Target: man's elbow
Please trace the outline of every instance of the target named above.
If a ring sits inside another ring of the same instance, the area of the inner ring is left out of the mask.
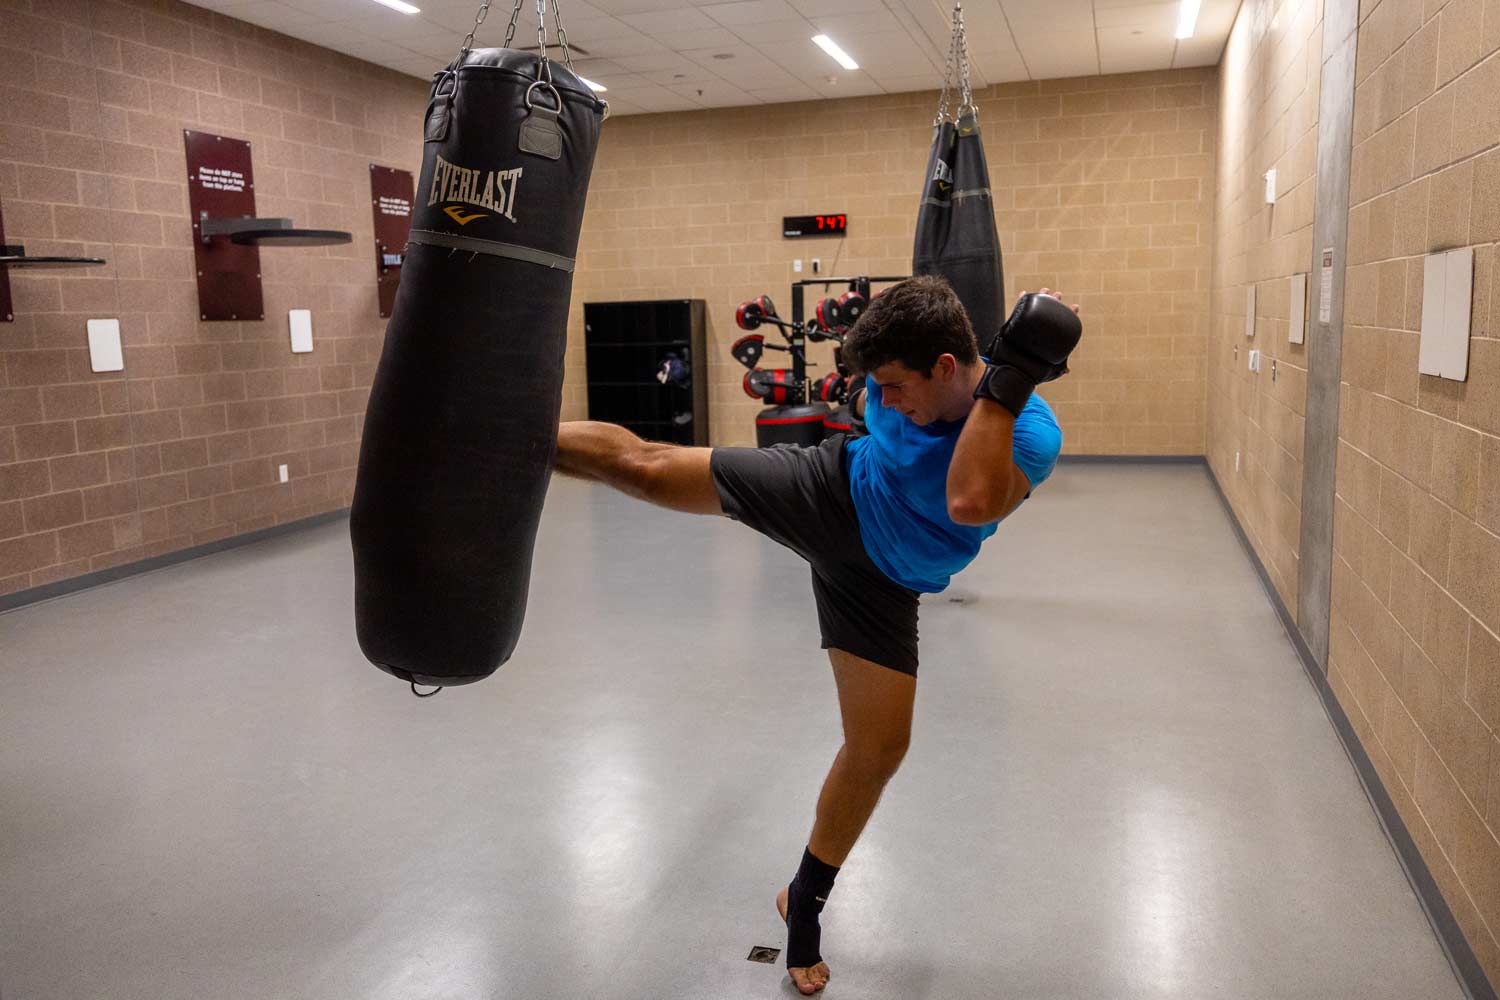
[[[981,526],[997,521],[1007,512],[1002,505],[993,498],[968,496],[949,497],[948,504],[948,516],[955,524],[969,526]]]
[[[1005,489],[993,489],[981,492],[971,492],[948,496],[948,517],[956,524],[968,526],[980,526],[997,522],[1008,516],[1026,497],[1030,489],[1030,482],[1018,470]]]

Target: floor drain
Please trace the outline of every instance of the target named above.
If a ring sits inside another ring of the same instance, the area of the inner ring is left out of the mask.
[[[780,954],[779,949],[761,946],[753,946],[748,956],[749,961],[767,964],[774,964]]]

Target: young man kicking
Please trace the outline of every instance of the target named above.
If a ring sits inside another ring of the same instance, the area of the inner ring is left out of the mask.
[[[818,798],[815,821],[799,869],[776,903],[788,929],[786,956],[790,976],[803,995],[823,990],[831,974],[819,951],[820,915],[837,875],[908,748],[916,683],[918,593],[935,593],[975,557],[983,540],[1051,473],[1061,448],[1061,433],[1049,407],[1032,389],[1067,372],[1066,359],[1082,335],[1078,318],[1053,295],[1025,295],[983,356],[960,301],[943,279],[927,276],[902,281],[876,296],[846,339],[842,357],[865,378],[866,438],[833,437],[814,447],[696,448],[644,441],[619,425],[570,421],[560,426],[556,467],[564,473],[602,482],[637,498],[678,511],[730,516],[792,549],[809,562],[822,639],[835,674],[844,738]]]

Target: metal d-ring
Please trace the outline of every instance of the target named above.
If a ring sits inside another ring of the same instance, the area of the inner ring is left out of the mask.
[[[560,115],[563,105],[560,94],[552,83],[546,80],[537,80],[528,87],[525,96],[525,104],[528,111],[536,110],[531,93],[539,87],[544,87],[551,92],[557,105],[555,109],[542,107],[543,112]]]
[[[432,98],[451,98],[456,92],[457,73],[453,70],[445,69],[438,74],[433,86]],[[446,92],[441,91],[443,84],[451,81],[452,85],[451,89]]]

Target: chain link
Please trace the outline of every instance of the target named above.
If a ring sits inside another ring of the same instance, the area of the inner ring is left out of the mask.
[[[546,80],[550,85],[552,81],[550,64],[547,52],[546,34],[545,30],[546,0],[536,0],[536,7],[538,18],[538,51],[539,55],[538,80]]]
[[[471,49],[477,32],[487,15],[490,7],[490,0],[483,0],[477,13],[474,26],[465,37],[462,44],[459,59],[460,63]]]
[[[569,70],[576,72],[571,61],[571,56],[566,33],[561,21],[560,11],[557,0],[552,0],[552,6],[556,30],[559,42],[563,50],[565,62]]]
[[[934,127],[940,126],[947,118],[948,113],[949,93],[952,83],[954,64],[955,45],[951,38],[944,72],[943,83],[940,93],[938,112],[934,122]]]
[[[503,43],[503,47],[508,48],[510,47],[517,29],[518,20],[521,12],[523,0],[515,0],[514,5]]]
[[[963,117],[965,111],[972,115],[977,113],[973,100],[970,72],[970,64],[967,51],[966,32],[962,12],[961,3],[955,3],[955,44],[958,50],[961,70],[961,103],[956,117]]]
[[[539,78],[552,81],[547,50],[545,24],[547,0],[536,0],[538,27]],[[478,10],[473,28],[464,38],[458,60],[460,64],[473,46],[477,32],[487,16],[493,0],[483,0]],[[558,0],[551,0],[558,42],[562,48],[565,62],[570,72],[574,69],[571,59],[571,53],[566,32],[562,25]],[[514,39],[524,0],[515,0],[505,35],[503,47],[510,48]]]

